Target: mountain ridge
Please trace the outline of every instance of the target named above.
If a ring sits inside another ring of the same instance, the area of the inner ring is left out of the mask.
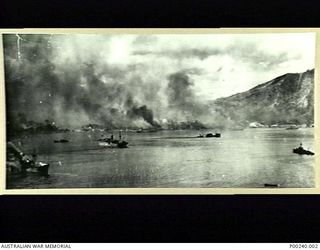
[[[314,88],[314,68],[301,73],[287,73],[277,77],[267,82],[258,85],[247,91],[235,94],[228,97],[219,98],[211,102],[210,106],[213,112],[229,120],[239,124],[247,124],[251,122],[257,122],[267,124],[288,124],[292,123],[297,124],[305,124],[310,125],[314,123],[314,119],[313,115],[314,111]]]

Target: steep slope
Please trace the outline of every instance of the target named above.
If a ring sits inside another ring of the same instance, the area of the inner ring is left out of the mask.
[[[248,91],[224,98],[220,98],[214,101],[212,104],[213,111],[227,119],[235,122],[238,124],[247,124],[254,121],[266,124],[286,124],[290,123],[299,124],[305,124],[309,125],[313,123],[314,119],[313,115],[314,111],[314,70],[309,70],[303,73],[290,73],[283,75],[263,84],[256,86]]]

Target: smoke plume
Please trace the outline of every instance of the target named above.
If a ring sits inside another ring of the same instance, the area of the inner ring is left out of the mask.
[[[5,71],[7,110],[7,122],[12,126],[29,121],[43,122],[45,120],[55,121],[59,126],[73,128],[80,127],[85,124],[94,123],[100,124],[108,128],[160,127],[163,119],[177,123],[196,120],[202,110],[192,89],[193,83],[188,74],[184,71],[180,71],[167,75],[163,75],[155,70],[148,74],[146,66],[138,63],[126,65],[110,64],[104,55],[90,51],[77,50],[77,43],[72,44],[71,48],[63,45],[64,35],[4,35]]]
[[[144,106],[136,107],[138,106],[133,106],[131,110],[129,110],[128,115],[133,118],[137,117],[141,117],[152,126],[157,127],[159,127],[159,125],[154,119],[153,115],[153,111],[149,109],[148,109],[146,105],[142,105]]]

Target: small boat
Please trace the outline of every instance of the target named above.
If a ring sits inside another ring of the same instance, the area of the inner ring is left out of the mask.
[[[127,148],[128,142],[126,141],[119,141],[117,145],[118,145],[118,148]]]
[[[209,133],[205,135],[203,134],[198,135],[197,138],[206,138],[217,137],[221,137],[221,134],[219,133],[211,134],[213,133]]]
[[[305,150],[302,145],[302,143],[299,144],[301,145],[297,148],[293,149],[293,153],[295,153],[301,155],[314,155],[314,153],[308,150]]]
[[[300,148],[297,148],[293,149],[293,153],[299,154],[300,155],[304,155],[302,154],[307,155],[314,155],[314,153],[312,152],[299,147]]]
[[[121,139],[122,138],[121,133],[120,131],[119,134],[119,140],[114,140],[112,134],[110,138],[102,138],[98,139],[98,145],[102,147],[115,148],[127,148],[128,142]]]
[[[27,173],[36,173],[40,175],[41,176],[49,177],[47,176],[49,176],[48,172],[49,168],[50,165],[46,163],[40,162],[36,162],[33,167],[32,167],[28,169],[27,168]]]
[[[103,147],[114,148],[127,148],[128,142],[126,141],[120,140],[122,141],[114,140],[112,141],[99,141],[98,145]]]
[[[65,143],[69,142],[69,141],[65,139],[61,139],[59,140],[54,140],[54,143]]]
[[[266,183],[265,182],[264,187],[280,187],[280,184],[272,184]]]
[[[208,135],[207,133],[205,137],[221,137],[221,134],[219,133],[211,134],[213,133],[208,133]]]
[[[102,147],[117,148],[118,146],[118,144],[105,141],[99,141],[98,145]]]

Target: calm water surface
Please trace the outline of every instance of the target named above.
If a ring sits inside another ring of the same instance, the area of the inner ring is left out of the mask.
[[[101,188],[124,187],[150,187],[177,188],[181,187],[204,188],[223,188],[249,188],[264,187],[265,183],[279,184],[283,187],[314,187],[314,156],[292,154],[292,149],[302,142],[305,148],[314,151],[313,129],[307,128],[296,130],[274,129],[246,129],[242,131],[216,131],[222,134],[222,138],[176,138],[180,137],[197,136],[199,131],[162,131],[154,133],[144,133],[140,134],[132,132],[124,133],[125,140],[129,141],[129,148],[123,149],[100,148],[96,140],[101,137],[101,132],[70,133],[39,135],[29,137],[20,140],[24,151],[31,154],[35,150],[38,154],[38,160],[50,163],[49,176],[48,178],[31,175],[24,177],[7,178],[7,188]],[[69,139],[70,143],[53,143],[54,139]],[[214,131],[200,131],[206,133]]]

